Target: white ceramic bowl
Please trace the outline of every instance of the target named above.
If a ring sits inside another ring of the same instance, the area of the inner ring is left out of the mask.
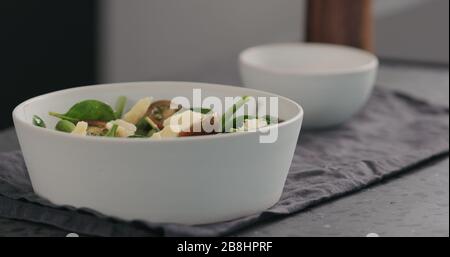
[[[362,108],[368,99],[374,86],[378,65],[378,58],[370,53],[359,49],[335,45],[311,43],[287,43],[285,44],[273,44],[254,47],[243,51],[239,57],[241,75],[244,86],[274,93],[291,98],[301,104],[305,111],[304,128],[323,128],[337,125],[349,119]]]
[[[48,115],[48,111],[63,112],[79,100],[97,99],[113,104],[118,95],[127,95],[132,103],[143,96],[152,96],[156,99],[170,99],[176,96],[184,96],[192,99],[192,89],[201,87],[203,96],[216,96],[222,98],[228,96],[276,96],[270,93],[244,88],[199,83],[179,82],[137,82],[73,88],[35,97],[19,105],[13,112],[14,122],[33,187],[36,193],[57,204],[91,208],[103,213],[128,220],[136,219],[157,222],[170,222],[188,224],[201,224],[228,220],[258,212],[270,207],[279,200],[293,156],[303,117],[302,108],[295,102],[283,97],[279,98],[280,119],[285,121],[277,125],[271,125],[270,130],[278,129],[278,139],[272,144],[259,144],[260,132],[237,133],[198,137],[166,139],[166,140],[81,137],[33,126],[31,122],[33,114],[39,115],[48,123],[48,127],[53,127],[56,120]]]

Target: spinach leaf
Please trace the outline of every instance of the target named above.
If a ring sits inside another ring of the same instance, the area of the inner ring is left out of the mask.
[[[68,121],[73,123],[74,124],[75,124],[80,121],[80,120],[66,116],[65,115],[53,112],[49,112],[49,115],[52,116],[59,118],[59,119]]]
[[[136,125],[136,130],[135,135],[140,136],[146,136],[148,133],[152,128],[148,122],[146,121],[145,117],[144,117],[140,119]]]
[[[97,100],[85,100],[78,103],[71,107],[67,113],[63,114],[56,113],[54,112],[50,112],[49,115],[57,117],[61,119],[67,120],[73,123],[80,121],[87,121],[91,120],[102,121],[109,122],[107,121],[115,120],[116,118],[115,114],[112,108],[107,104]]]
[[[147,137],[149,137],[154,133],[160,131],[157,125],[148,117],[143,117],[136,125],[137,131],[136,129],[135,135]]]

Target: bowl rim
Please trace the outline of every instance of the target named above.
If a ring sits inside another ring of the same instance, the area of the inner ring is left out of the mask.
[[[67,133],[60,132],[50,128],[44,128],[36,126],[31,123],[24,120],[19,113],[27,105],[34,101],[38,101],[42,98],[65,93],[83,90],[94,87],[99,88],[104,88],[114,86],[118,87],[130,85],[134,85],[136,86],[151,83],[167,83],[180,85],[188,83],[189,84],[197,84],[202,87],[236,88],[240,88],[257,93],[268,94],[282,99],[297,107],[297,114],[291,118],[280,123],[267,126],[266,128],[270,130],[276,127],[281,128],[290,125],[298,120],[302,120],[304,115],[304,111],[301,105],[290,99],[270,92],[242,87],[210,83],[182,81],[137,81],[133,82],[124,82],[88,85],[59,90],[36,96],[26,100],[19,104],[14,108],[12,114],[16,130],[17,123],[37,132],[48,133],[49,136],[61,137],[67,139],[71,139],[94,142],[105,142],[124,143],[128,142],[143,143],[160,143],[179,142],[220,139],[232,137],[239,137],[257,133],[261,134],[261,131],[253,131],[242,133],[226,133],[211,135],[188,137],[167,138],[162,140],[147,138],[113,138],[105,137],[85,136],[81,137]]]
[[[261,71],[276,74],[306,76],[317,76],[340,75],[350,74],[369,71],[377,68],[379,64],[379,60],[376,55],[368,51],[354,47],[347,46],[343,45],[324,43],[296,42],[288,42],[286,43],[272,43],[254,46],[243,50],[239,55],[239,61],[240,65],[245,65],[254,69],[261,70]],[[289,69],[276,68],[266,65],[256,64],[248,60],[248,56],[251,52],[267,48],[285,47],[287,46],[292,46],[301,48],[314,46],[323,47],[331,49],[344,49],[352,51],[352,52],[360,55],[364,55],[370,59],[369,62],[362,65],[356,65],[352,67],[339,69],[332,69],[320,71],[305,71],[294,69]]]

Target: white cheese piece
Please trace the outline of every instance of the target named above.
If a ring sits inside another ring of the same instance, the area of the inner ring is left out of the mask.
[[[71,133],[72,134],[82,136],[86,136],[87,134],[88,123],[83,121],[81,121],[77,123],[75,128],[74,129]]]
[[[141,118],[145,115],[152,101],[152,98],[148,97],[141,99],[130,109],[130,111],[125,114],[124,113],[123,120],[133,124],[137,124]]]
[[[163,124],[164,128],[172,126],[172,130],[174,130],[178,128],[182,131],[189,131],[190,127],[196,124],[197,124],[201,123],[203,115],[202,114],[198,112],[194,112],[190,110],[186,110],[175,114],[168,118],[169,119],[164,120]]]
[[[112,128],[114,124],[118,125],[117,129],[117,133],[116,131],[118,137],[128,137],[134,135],[137,129],[135,125],[123,120],[119,119],[116,120],[112,121],[111,121],[106,124],[106,128],[109,130],[112,129]]]
[[[178,137],[179,133],[185,131],[189,131],[192,126],[198,126],[198,129],[201,129],[201,124],[203,116],[201,113],[190,111],[192,110],[187,110],[182,112],[174,114],[163,122],[164,128],[158,132],[153,134],[152,138],[158,139]]]
[[[180,126],[176,125],[172,125],[174,126],[167,126],[162,130],[153,134],[151,138],[160,139],[167,138],[171,138],[178,137],[179,133],[181,130]]]
[[[267,124],[267,120],[264,118],[257,118],[255,119],[249,119],[245,120],[242,126],[234,130],[236,132],[255,131],[259,128],[265,127],[269,124]]]
[[[154,133],[150,138],[155,139],[162,139],[161,134],[160,136],[160,132],[156,132],[158,133]]]

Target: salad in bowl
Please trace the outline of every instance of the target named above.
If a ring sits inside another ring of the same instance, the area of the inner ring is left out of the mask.
[[[186,224],[203,224],[224,221],[260,212],[274,205],[280,197],[297,145],[303,118],[303,111],[300,105],[289,99],[270,93],[246,88],[193,82],[135,82],[78,87],[54,92],[32,98],[18,105],[13,112],[14,123],[34,192],[56,205],[66,205],[79,208],[89,208],[106,215],[123,219]],[[196,104],[194,92],[201,88],[200,104]],[[276,104],[267,104],[253,99],[274,99]],[[278,115],[273,114],[271,106],[278,106]]]
[[[91,99],[83,100],[75,104],[65,113],[59,113],[51,111],[47,114],[59,120],[56,124],[54,130],[80,136],[114,137],[121,138],[142,138],[157,139],[212,135],[220,133],[232,133],[252,131],[273,124],[278,123],[278,119],[267,115],[260,117],[247,114],[236,116],[237,112],[253,98],[246,96],[240,97],[230,108],[220,115],[212,109],[200,107],[194,108],[186,108],[167,99],[156,100],[152,97],[144,97],[135,102],[129,110],[125,111],[128,100],[126,96],[119,96],[114,107],[102,101]],[[33,115],[32,120],[35,126],[46,128],[46,122],[37,115]]]

